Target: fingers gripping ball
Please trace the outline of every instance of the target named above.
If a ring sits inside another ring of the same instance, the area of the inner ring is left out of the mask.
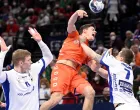
[[[98,13],[100,12],[104,9],[104,5],[102,1],[102,0],[92,0],[89,2],[89,6],[90,10],[94,13]]]

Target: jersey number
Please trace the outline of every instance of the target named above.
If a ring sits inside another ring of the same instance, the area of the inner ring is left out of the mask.
[[[126,72],[127,70],[126,79],[128,79],[130,78],[130,70],[125,68],[124,69]]]

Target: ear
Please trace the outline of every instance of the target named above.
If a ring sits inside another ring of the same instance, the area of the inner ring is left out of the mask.
[[[20,59],[19,64],[20,65],[24,64],[23,63]]]
[[[86,29],[83,29],[83,33],[87,32],[86,31]]]
[[[120,61],[124,61],[124,58],[122,57],[120,57]]]

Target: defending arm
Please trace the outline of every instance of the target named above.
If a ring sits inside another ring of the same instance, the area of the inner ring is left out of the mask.
[[[42,41],[42,40],[38,42],[38,44],[42,52],[43,58],[45,61],[46,66],[45,64],[46,67],[53,59],[53,56],[50,50],[46,44]]]
[[[86,45],[87,44],[81,43],[81,45],[83,49],[87,56],[88,56],[92,59],[98,62],[99,63],[100,63],[101,57],[102,56],[98,54]]]

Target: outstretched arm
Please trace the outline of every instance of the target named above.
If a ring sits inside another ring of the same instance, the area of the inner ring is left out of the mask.
[[[91,60],[88,64],[88,65],[91,69],[93,71],[97,73],[102,77],[106,79],[108,79],[108,71],[102,68],[101,69],[101,65],[95,61],[93,60]]]
[[[38,44],[41,50],[43,55],[43,58],[45,61],[46,66],[45,64],[46,67],[53,59],[53,56],[50,50],[47,45],[43,42],[41,36],[37,31],[34,27],[34,29],[29,27],[29,30],[28,30],[30,34],[31,34],[33,39],[36,41],[37,41]]]
[[[78,17],[83,18],[84,17],[88,17],[87,13],[83,10],[77,10],[70,18],[68,22],[67,32],[70,33],[76,30],[75,24],[76,22]]]
[[[101,68],[100,64],[99,64],[101,59],[101,55],[98,54],[90,48],[85,44],[81,42],[81,45],[84,51],[87,55],[88,56],[92,59],[94,59],[92,61],[88,63],[89,67],[95,72],[96,72],[102,77],[106,79],[108,78],[108,71],[102,68]]]
[[[88,56],[92,59],[99,63],[100,63],[101,57],[102,56],[98,54],[90,48],[85,44],[81,42],[81,45],[83,49],[87,56]]]
[[[6,53],[7,53],[11,46],[8,46],[8,48],[5,42],[1,36],[0,38],[0,45],[1,49],[0,56],[0,83],[3,83],[6,79],[6,74],[3,74],[2,70],[3,68],[3,64]]]

